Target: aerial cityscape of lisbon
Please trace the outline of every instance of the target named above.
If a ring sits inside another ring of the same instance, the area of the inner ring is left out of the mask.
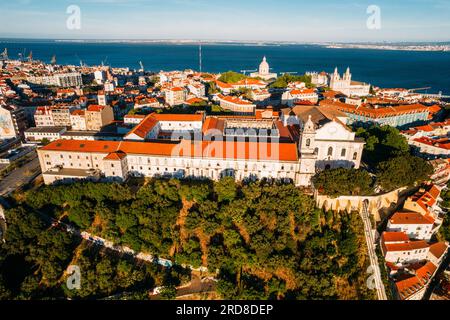
[[[155,305],[163,300],[187,303],[169,313],[207,318],[215,314],[266,316],[277,309],[277,301],[348,300],[373,301],[450,300],[450,26],[450,6],[443,1],[381,1],[369,5],[364,1],[324,1],[308,4],[301,1],[144,1],[136,0],[70,1],[29,0],[1,3],[0,44],[0,301],[136,300]],[[222,301],[223,309],[203,306],[204,301]],[[420,12],[427,18],[415,19]]]

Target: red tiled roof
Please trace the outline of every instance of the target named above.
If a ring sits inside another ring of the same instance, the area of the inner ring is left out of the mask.
[[[384,243],[395,242],[409,242],[409,237],[403,232],[383,232],[382,236],[382,240]]]
[[[186,103],[190,105],[193,104],[197,103],[201,103],[205,101],[204,100],[200,98],[193,98],[186,100]]]
[[[385,243],[384,245],[387,252],[397,252],[412,251],[420,249],[425,249],[429,247],[428,243],[423,240],[419,240],[421,241],[415,241],[403,243]]]
[[[442,109],[439,105],[434,105],[429,107],[428,106],[428,110],[429,110],[431,114],[435,114],[439,113]]]
[[[215,117],[208,117],[203,124],[202,130],[203,134],[211,133],[212,132],[210,131],[215,129],[221,132],[223,132],[224,128],[225,125],[224,120],[219,119]]]
[[[128,114],[123,117],[125,118],[129,118],[133,119],[131,118],[140,119],[144,119],[147,117],[144,115],[137,115],[135,114],[133,115]]]
[[[429,112],[429,108],[421,104],[400,105],[396,106],[391,106],[376,108],[371,107],[367,105],[360,106],[356,106],[333,101],[325,100],[320,103],[320,105],[324,105],[329,104],[338,106],[342,111],[350,113],[369,117],[374,118],[380,118],[396,116],[405,114],[409,114],[423,112]]]
[[[447,252],[448,248],[447,244],[444,242],[439,242],[430,246],[430,248],[429,252],[433,254],[435,257],[439,259],[440,258]]]
[[[429,262],[421,268],[416,271],[416,274],[407,279],[396,282],[396,287],[401,299],[403,300],[407,299],[422,289],[427,285],[434,274],[436,272],[437,268],[433,263]]]
[[[117,161],[124,159],[126,156],[126,154],[124,152],[120,151],[115,151],[117,152],[112,152],[105,157],[104,160]]]
[[[216,80],[216,84],[219,88],[228,89],[233,89],[233,86],[230,84]]]
[[[450,150],[450,139],[446,137],[438,138],[420,137],[422,138],[418,138],[414,139],[414,141],[419,143],[424,144],[431,146],[448,150]]]
[[[90,105],[87,109],[87,111],[92,112],[101,112],[105,107],[106,106],[96,105]]]
[[[266,86],[267,85],[266,83],[262,81],[257,79],[247,78],[242,80],[241,80],[231,85],[235,86],[250,85]]]
[[[396,212],[392,217],[389,221],[390,221],[390,223],[394,225],[411,224],[415,225],[416,224],[423,224],[427,225],[432,224],[435,222],[433,218],[429,216],[414,212]]]
[[[231,96],[227,96],[221,95],[220,94],[218,95],[219,99],[227,101],[227,102],[239,105],[252,105],[252,103],[248,101],[240,99],[240,98],[235,97]]]
[[[314,89],[295,89],[290,92],[292,96],[293,95],[310,95],[316,93]]]
[[[73,110],[71,113],[72,115],[77,116],[81,116],[85,115],[85,110],[81,110],[77,109],[78,110]]]
[[[177,144],[169,143],[147,142],[137,142],[125,141],[121,142],[111,141],[88,141],[66,140],[59,140],[40,148],[40,150],[49,151],[80,152],[109,154],[117,151],[121,151],[128,154],[156,155],[207,158],[230,159],[257,160],[298,162],[298,150],[295,143],[286,143],[282,144],[276,143],[249,142],[205,141],[193,141],[184,140]]]
[[[199,122],[203,120],[203,114],[160,114],[154,113],[150,115],[155,119],[159,121],[170,121],[187,122],[191,122],[198,121]]]
[[[158,124],[158,120],[155,119],[152,115],[148,115],[143,121],[127,134],[127,136],[134,134],[138,136],[143,139],[145,139],[148,133]]]

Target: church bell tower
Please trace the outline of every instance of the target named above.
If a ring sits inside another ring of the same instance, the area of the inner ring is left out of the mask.
[[[316,171],[316,166],[317,156],[315,148],[315,137],[316,133],[315,126],[310,115],[307,122],[304,125],[302,130],[300,144],[299,148],[300,154],[300,181],[301,185],[309,185],[311,181],[311,178],[315,175]]]

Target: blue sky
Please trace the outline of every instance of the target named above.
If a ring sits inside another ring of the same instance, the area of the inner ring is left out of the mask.
[[[222,40],[267,40],[316,42],[331,41],[450,41],[450,0],[316,0],[141,0],[0,0],[0,37],[99,39],[199,39]],[[81,30],[70,30],[66,28],[67,6],[75,4],[81,8]],[[368,5],[378,5],[381,10],[381,30],[370,30],[365,26],[369,16],[366,12]]]

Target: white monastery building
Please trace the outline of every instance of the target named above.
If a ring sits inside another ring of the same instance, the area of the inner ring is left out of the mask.
[[[334,91],[342,92],[344,94],[348,96],[357,96],[361,97],[369,95],[370,91],[370,85],[360,82],[352,81],[352,75],[350,72],[350,68],[347,69],[343,77],[340,76],[337,68],[336,68],[330,79],[330,89]]]
[[[330,168],[345,167],[359,168],[364,145],[340,120],[342,114],[337,112],[332,114],[317,107],[308,107],[304,110],[295,108],[279,118],[274,112],[256,112],[254,116],[207,117],[203,114],[188,115],[166,114],[152,114],[144,118],[127,118],[128,124],[135,124],[134,128],[125,136],[124,141],[101,141],[57,140],[38,150],[45,183],[68,182],[77,179],[100,179],[123,181],[130,177],[151,177],[204,178],[217,180],[225,176],[231,176],[238,180],[267,178],[293,182],[298,186],[310,186],[312,177],[319,171]]]

